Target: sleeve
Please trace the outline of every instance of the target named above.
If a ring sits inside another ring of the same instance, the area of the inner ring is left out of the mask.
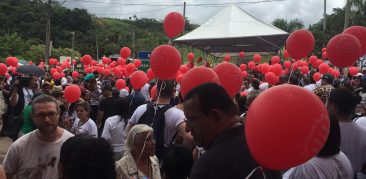
[[[91,123],[89,131],[89,134],[93,137],[97,138],[98,136],[98,132],[96,124],[94,122],[92,123]]]
[[[129,124],[130,123],[134,125],[138,124],[138,122],[141,117],[146,110],[146,105],[142,105],[138,107],[133,114],[129,120]]]
[[[16,149],[13,144],[11,146],[8,151],[6,155],[2,164],[6,173],[16,173],[18,168],[18,164],[19,160]]]
[[[176,111],[176,115],[174,115],[175,121],[174,119],[175,123],[175,128],[178,128],[179,125],[184,122],[186,118],[183,111],[179,109],[174,107],[174,108],[177,112]]]
[[[102,133],[101,137],[107,140],[108,142],[110,139],[110,122],[109,118],[108,118],[105,123],[104,128],[102,132]]]

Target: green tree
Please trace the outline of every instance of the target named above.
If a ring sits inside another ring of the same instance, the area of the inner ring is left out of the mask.
[[[302,21],[298,19],[293,19],[289,21],[285,20],[286,19],[282,19],[278,18],[280,19],[275,19],[272,23],[272,25],[281,29],[289,33],[290,33],[296,30],[304,28],[304,25]]]
[[[0,36],[0,57],[3,61],[6,57],[11,56],[23,56],[25,51],[26,52],[29,48],[29,46],[28,42],[23,39],[16,33],[11,33],[13,34],[2,36]]]

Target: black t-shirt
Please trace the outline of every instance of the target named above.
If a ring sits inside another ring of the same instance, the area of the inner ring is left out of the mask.
[[[252,170],[259,166],[250,153],[248,148],[244,134],[243,125],[240,125],[226,130],[219,135],[211,145],[211,146],[207,152],[203,154],[195,164],[191,170],[190,179],[200,179],[204,178],[215,179],[243,179],[249,175]],[[262,179],[263,177],[260,171],[258,169],[249,179]],[[276,178],[271,175],[267,175],[267,178]],[[279,177],[280,175],[279,171],[278,173]]]

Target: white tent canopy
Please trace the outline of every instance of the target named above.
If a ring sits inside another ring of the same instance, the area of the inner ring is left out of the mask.
[[[265,23],[244,11],[234,4],[232,4],[225,8],[212,18],[198,28],[183,36],[174,40],[174,43],[186,44],[187,45],[211,53],[240,52],[240,51],[249,52],[276,52],[284,42],[288,35],[288,33],[271,25]]]

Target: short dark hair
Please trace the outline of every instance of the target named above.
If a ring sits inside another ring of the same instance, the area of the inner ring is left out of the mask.
[[[358,103],[359,104],[360,103],[362,99],[361,96],[357,95],[356,95],[350,90],[346,88],[336,88],[330,92],[329,102],[331,102],[335,104],[336,108],[338,114],[345,115],[352,115]]]
[[[330,128],[328,137],[326,141],[326,142],[321,150],[317,155],[319,157],[329,157],[339,153],[340,152],[341,136],[339,123],[335,117],[334,115],[330,115]]]
[[[107,179],[116,179],[115,167],[115,163],[113,159],[113,152],[109,143],[105,139],[101,138],[94,138],[90,136],[82,135],[78,135],[70,138],[62,144],[60,155],[60,163],[63,167],[63,174],[64,178],[70,178]]]
[[[88,102],[84,101],[82,101],[75,104],[75,109],[80,106],[81,107],[85,109],[89,114],[91,110],[91,108]]]
[[[212,109],[217,109],[231,116],[238,114],[237,109],[233,101],[224,88],[217,84],[213,83],[205,83],[203,84],[198,86],[194,88],[185,96],[184,101],[187,101],[197,96],[199,100],[199,104],[198,105],[200,110],[201,110],[205,113],[209,112]]]
[[[258,79],[252,79],[251,83],[252,87],[256,90],[259,90],[260,83]]]
[[[173,94],[175,88],[175,84],[174,80],[159,80],[157,84],[157,94],[160,94],[160,97],[165,98],[170,98],[174,95]]]
[[[172,146],[168,151],[164,157],[163,159],[162,166],[162,170],[166,177],[166,179],[186,179],[188,176],[192,167],[193,163],[193,159],[192,152],[187,149],[181,145],[172,145]]]
[[[45,94],[42,94],[40,95],[33,100],[32,101],[31,106],[32,104],[32,113],[36,112],[35,111],[35,105],[41,103],[53,103],[51,102],[55,103],[57,111],[59,112],[60,110],[58,103],[58,101],[53,97],[49,95]]]
[[[127,120],[129,116],[129,111],[128,113],[129,106],[129,102],[127,98],[125,97],[121,97],[119,98],[115,101],[114,108],[114,114],[118,115]]]

